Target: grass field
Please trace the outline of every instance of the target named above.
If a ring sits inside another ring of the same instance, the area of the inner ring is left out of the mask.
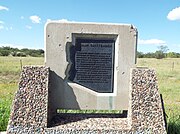
[[[21,70],[21,67],[24,65],[43,65],[44,63],[44,58],[25,57],[0,57],[0,131],[2,131],[6,130],[7,125],[9,118],[10,113],[10,109],[12,102],[15,93],[18,88],[18,83]]]
[[[180,134],[180,58],[178,59],[160,59],[162,60],[154,59],[147,59],[143,58],[137,60],[137,66],[153,68],[156,70],[158,78],[159,88],[160,92],[163,96],[165,107],[166,113],[168,117],[167,119],[168,123],[168,133],[173,134]],[[40,58],[26,57],[23,58],[19,57],[0,57],[0,131],[4,131],[6,128],[8,122],[10,111],[10,109],[14,95],[15,92],[18,88],[18,83],[19,77],[21,70],[21,66],[24,65],[43,65],[44,63],[44,58]]]

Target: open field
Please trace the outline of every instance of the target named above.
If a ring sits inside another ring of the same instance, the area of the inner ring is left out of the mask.
[[[44,63],[44,58],[25,57],[0,57],[0,131],[4,131],[6,129],[7,125],[9,119],[10,109],[12,102],[15,93],[18,88],[18,83],[22,65],[43,65]]]
[[[179,134],[180,132],[180,58],[175,59],[160,59],[162,60],[155,59],[143,58],[137,60],[137,66],[145,67],[144,66],[155,69],[157,73],[160,93],[163,95],[166,113],[168,117],[167,119],[168,123],[169,133],[175,134]],[[18,83],[19,77],[21,70],[21,66],[24,65],[43,65],[44,63],[44,58],[24,57],[0,57],[0,131],[4,131],[5,130],[7,125],[10,112],[10,109],[11,105],[14,95],[15,92],[18,88]]]

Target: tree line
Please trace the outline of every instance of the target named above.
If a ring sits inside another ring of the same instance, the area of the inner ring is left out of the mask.
[[[137,52],[137,57],[140,58],[154,58],[158,59],[167,58],[180,58],[180,53],[170,52],[166,53],[162,53],[157,51],[156,52],[152,53],[154,52],[145,53],[141,52]]]
[[[158,59],[167,58],[180,58],[180,53],[172,52],[168,52],[167,54],[168,48],[167,46],[160,45],[162,46],[159,46],[157,51],[155,52],[144,53],[142,52],[137,52],[137,57],[140,58],[154,58]]]
[[[12,55],[10,56],[24,57],[28,56],[37,57],[43,57],[44,55],[44,50],[40,49],[32,49],[24,48],[22,49],[14,48],[6,46],[7,47],[0,47],[0,56],[8,56]],[[180,53],[172,52],[168,52],[167,54],[168,49],[167,46],[159,46],[157,51],[155,52],[144,53],[142,52],[137,52],[137,57],[140,58],[155,58],[159,59],[166,58],[180,58]]]
[[[24,49],[13,48],[8,46],[4,47],[5,46],[1,47],[0,48],[0,56],[8,56],[12,55],[10,56],[24,57],[28,56],[37,57],[43,57],[44,55],[44,50],[40,49],[36,49],[38,50],[34,49],[22,48]]]

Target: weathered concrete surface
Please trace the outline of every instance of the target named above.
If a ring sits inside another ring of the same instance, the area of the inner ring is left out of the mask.
[[[25,67],[22,72],[21,77],[19,89],[15,97],[11,113],[8,130],[6,131],[10,134],[19,133],[17,134],[34,133],[44,133],[48,134],[55,133],[62,133],[66,134],[77,133],[85,134],[89,133],[94,134],[100,133],[104,134],[109,133],[115,134],[113,133],[127,134],[129,133],[134,134],[138,133],[142,134],[147,133],[151,133],[166,134],[164,118],[163,113],[161,100],[158,91],[157,78],[154,70],[150,69],[135,69],[137,68],[131,70],[130,91],[129,96],[130,98],[127,118],[121,118],[117,115],[112,114],[108,116],[99,115],[101,118],[91,115],[73,116],[69,117],[64,115],[55,117],[50,121],[48,119],[48,99],[50,99],[48,96],[48,68],[44,67]],[[51,124],[52,122],[56,122],[57,124],[48,128],[47,129],[47,124]]]
[[[45,63],[52,71],[51,79],[50,80],[52,84],[50,88],[54,97],[51,100],[51,111],[55,111],[57,108],[78,109],[104,109],[117,110],[115,109],[128,110],[129,94],[129,80],[130,68],[134,67],[136,62],[136,53],[137,35],[137,31],[135,27],[129,24],[113,24],[91,23],[86,23],[66,22],[66,23],[55,21],[46,24],[45,31],[45,46],[46,48]],[[68,69],[67,68],[69,63],[67,58],[69,54],[68,47],[75,44],[75,39],[81,37],[79,38],[102,39],[107,39],[109,38],[115,40],[114,79],[114,89],[113,93],[100,93],[96,92],[72,82],[66,79]]]

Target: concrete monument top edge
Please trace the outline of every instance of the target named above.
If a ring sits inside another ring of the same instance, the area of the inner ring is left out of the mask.
[[[45,25],[46,28],[48,24],[55,24],[59,23],[64,24],[62,23],[71,24],[81,24],[79,25],[84,24],[94,25],[92,24],[97,25],[111,25],[109,26],[113,25],[126,26],[132,27],[132,29],[135,29],[137,31],[136,25],[135,27],[133,24],[123,23],[112,23],[108,22],[110,23],[104,22],[81,22],[75,21],[61,20],[49,20],[51,21],[47,21]]]

